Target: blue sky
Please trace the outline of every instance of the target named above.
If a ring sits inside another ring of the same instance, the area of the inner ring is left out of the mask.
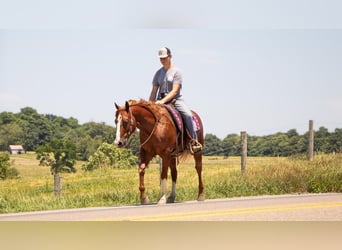
[[[329,129],[342,128],[342,17],[340,13],[342,2],[329,0],[321,1],[216,1],[174,1],[169,3],[158,1],[54,1],[14,1],[1,2],[0,18],[0,111],[19,112],[22,107],[34,107],[38,112],[77,118],[81,124],[89,121],[102,122],[114,126],[113,118],[115,110],[113,103],[123,104],[128,99],[148,98],[154,72],[161,66],[157,56],[157,49],[167,45],[173,52],[173,62],[182,69],[184,78],[183,93],[188,106],[198,112],[202,118],[206,133],[211,133],[223,138],[228,134],[244,130],[253,135],[264,135],[296,129],[300,133],[307,131],[309,118],[314,120],[315,129],[322,126]]]

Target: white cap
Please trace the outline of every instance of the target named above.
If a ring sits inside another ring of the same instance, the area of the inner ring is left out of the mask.
[[[170,54],[171,56],[171,52],[170,49],[166,48],[168,47],[164,47],[160,49],[159,49],[158,53],[158,57],[161,58],[165,58],[169,56]]]

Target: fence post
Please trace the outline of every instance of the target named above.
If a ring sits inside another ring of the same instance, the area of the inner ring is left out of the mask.
[[[62,190],[62,178],[59,173],[55,173],[54,176],[54,192],[56,197],[60,198]]]
[[[309,135],[308,146],[307,159],[311,161],[313,159],[314,153],[314,133],[313,124],[313,120],[309,120]]]
[[[247,135],[246,131],[241,131],[241,171],[242,175],[244,175],[246,171],[247,159]]]

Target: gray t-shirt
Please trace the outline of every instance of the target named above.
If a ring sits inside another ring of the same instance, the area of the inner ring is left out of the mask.
[[[173,67],[167,70],[166,70],[162,67],[155,73],[152,84],[155,86],[159,86],[159,93],[158,91],[157,99],[161,99],[161,98],[172,90],[172,87],[174,83],[182,85],[182,74],[180,69],[176,67]],[[179,98],[181,96],[180,91],[176,94],[175,98]]]

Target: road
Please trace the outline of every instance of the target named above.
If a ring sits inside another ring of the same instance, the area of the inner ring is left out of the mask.
[[[139,205],[135,206],[84,208],[22,213],[0,215],[0,221],[342,221],[342,193],[329,193],[327,194],[309,194],[289,195],[267,196],[247,197],[223,199],[207,200],[203,202],[192,201],[188,202],[162,205],[147,205],[143,206]]]

